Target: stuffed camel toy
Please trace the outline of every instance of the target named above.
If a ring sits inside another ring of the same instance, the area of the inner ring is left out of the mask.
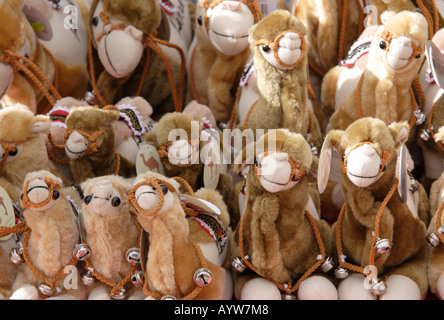
[[[356,121],[345,130],[332,130],[327,134],[319,163],[318,175],[328,175],[328,160],[324,160],[324,150],[335,149],[341,157],[341,184],[345,200],[337,221],[333,226],[333,233],[336,239],[336,257],[340,265],[336,274],[341,280],[338,287],[339,299],[345,300],[354,299],[383,300],[424,299],[428,290],[427,277],[427,244],[425,239],[429,216],[428,196],[421,184],[410,180],[405,169],[405,154],[403,150],[409,135],[409,126],[407,122],[395,122],[387,126],[382,120],[365,117]],[[348,270],[353,273],[347,277]]]
[[[240,129],[250,129],[254,132],[259,129],[269,129],[286,128],[293,132],[299,133],[306,137],[314,147],[320,148],[322,143],[322,135],[317,119],[314,114],[309,98],[308,87],[307,56],[307,49],[305,41],[306,27],[287,10],[276,10],[264,18],[249,30],[250,49],[254,67],[256,71],[258,94],[255,98],[242,100],[242,96],[237,100],[235,105],[237,116],[235,121]]]
[[[27,106],[20,104],[16,104],[7,107],[0,110],[0,142],[1,146],[0,173],[0,184],[7,192],[13,201],[19,203],[22,191],[22,187],[26,174],[33,171],[46,170],[54,173],[65,181],[65,178],[60,173],[50,160],[46,152],[45,138],[50,126],[50,121],[48,116],[42,115],[35,115]]]
[[[21,103],[26,105],[35,113],[46,113],[51,107],[55,100],[65,96],[70,96],[81,99],[86,91],[88,82],[86,74],[76,67],[72,67],[55,57],[50,50],[43,46],[25,15],[24,10],[24,0],[4,0],[0,7],[0,11],[5,19],[0,31],[1,36],[0,49],[3,54],[0,66],[0,89],[3,103],[8,104]]]
[[[117,109],[102,109],[91,106],[81,106],[73,109],[66,118],[65,143],[64,145],[66,153],[70,159],[70,166],[74,181],[78,186],[87,179],[110,174],[116,174],[126,177],[132,177],[136,175],[135,164],[131,162],[117,152],[115,145],[115,135],[111,124],[119,119],[120,115]]]
[[[206,105],[212,110],[217,122],[228,122],[233,108],[237,87],[250,53],[248,42],[248,30],[263,17],[257,0],[232,1],[218,0],[199,0],[196,4],[196,18],[195,37],[188,53],[188,68],[189,80],[187,101],[195,100],[200,103]]]
[[[98,102],[102,107],[108,104],[114,104],[125,97],[136,96],[141,96],[147,100],[153,108],[153,116],[156,120],[165,113],[173,111],[182,111],[184,101],[185,79],[185,58],[182,48],[169,43],[169,30],[167,18],[158,0],[143,1],[109,0],[94,0],[91,6],[88,27],[90,45],[88,57],[88,67],[91,85]],[[170,58],[158,45],[172,46],[180,52],[180,60]]]
[[[223,164],[223,140],[222,135],[215,125],[211,110],[208,110],[206,106],[192,102],[185,108],[183,113],[176,113],[176,112],[165,114],[159,121],[155,130],[148,133],[145,137],[147,143],[152,144],[157,150],[164,175],[168,177],[173,177],[178,176],[186,180],[193,190],[196,191],[202,187],[211,188],[215,189],[223,196],[225,203],[229,203],[232,195],[233,178],[227,171],[226,165]],[[236,224],[238,218],[235,214],[232,218],[232,223]],[[201,115],[206,114],[210,121],[206,121]],[[173,133],[177,132],[179,139]],[[210,122],[213,118],[213,124]]]
[[[268,132],[257,141],[247,146],[239,156],[235,166],[238,172],[245,164],[249,167],[246,182],[246,206],[236,230],[232,234],[230,251],[233,262],[234,295],[236,299],[279,299],[302,299],[337,299],[337,291],[331,278],[317,269],[326,262],[327,256],[332,254],[331,230],[326,221],[320,219],[318,211],[313,215],[306,210],[310,194],[313,190],[310,186],[310,174],[313,158],[309,145],[301,135],[283,128]]]
[[[90,247],[91,253],[86,261],[87,277],[95,277],[95,282],[87,290],[88,299],[95,300],[124,299],[141,299],[145,297],[140,288],[135,287],[130,280],[137,270],[139,261],[131,260],[132,254],[138,252],[140,233],[141,229],[135,216],[130,213],[130,208],[126,197],[131,187],[130,182],[120,176],[109,175],[86,180],[81,186],[84,198],[81,208],[83,218],[86,244]]]
[[[220,195],[214,190],[203,189],[189,196],[208,201],[209,205],[202,205],[191,202],[194,209],[199,208],[197,212],[186,205],[180,198],[184,196],[178,192],[179,184],[175,179],[166,177],[154,172],[147,172],[138,176],[133,183],[133,187],[128,196],[129,203],[135,210],[140,224],[149,240],[149,244],[141,245],[141,261],[145,276],[143,290],[148,299],[181,299],[212,300],[231,299],[232,286],[229,272],[220,264],[218,248],[199,245],[209,240],[216,241],[221,245],[226,246],[227,237],[228,211]],[[213,240],[206,229],[209,225],[204,223],[205,228],[198,226],[196,221],[191,219],[198,218],[202,214],[207,217],[203,222],[219,224],[218,239]],[[208,210],[218,213],[209,214]],[[191,218],[186,218],[189,213]],[[215,209],[207,209],[215,206]],[[208,207],[203,210],[202,206]]]
[[[427,241],[429,242],[428,277],[428,281],[430,292],[436,295],[441,301],[444,297],[444,267],[443,269],[444,254],[443,241],[444,239],[442,235],[443,231],[442,224],[444,219],[442,217],[443,206],[444,201],[443,182],[444,175],[442,174],[431,186],[429,197],[430,203],[430,213],[432,217],[427,230]]]
[[[385,12],[380,16],[383,24],[376,32],[369,49],[367,64],[355,88],[336,109],[330,118],[327,128],[327,132],[332,129],[345,130],[353,121],[362,117],[371,116],[382,120],[388,124],[395,121],[409,121],[412,128],[416,123],[415,111],[419,110],[412,84],[418,90],[420,89],[416,77],[423,60],[424,46],[428,36],[427,31],[427,22],[422,14],[415,12],[403,11],[399,13]],[[335,81],[324,82],[322,91],[333,92],[336,85]],[[334,95],[324,94],[325,99],[334,99]]]
[[[13,293],[10,299],[75,299],[80,300],[86,297],[84,288],[79,277],[73,276],[78,260],[73,256],[73,252],[80,239],[78,225],[78,214],[73,203],[69,200],[64,192],[62,180],[47,171],[43,170],[29,173],[26,177],[23,184],[23,195],[21,202],[24,209],[23,213],[26,223],[29,228],[25,233],[22,240],[23,256],[25,262],[12,287]]]

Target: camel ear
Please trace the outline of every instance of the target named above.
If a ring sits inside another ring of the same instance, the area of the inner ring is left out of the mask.
[[[391,123],[388,127],[391,133],[396,144],[396,148],[403,144],[407,141],[409,136],[410,128],[407,122],[393,122],[395,123]]]
[[[35,133],[44,132],[45,132],[49,130],[51,125],[51,122],[49,117],[44,115],[37,115],[32,119],[31,132]]]
[[[331,163],[333,154],[333,150],[338,151],[340,144],[344,131],[340,130],[330,130],[324,140],[317,163],[317,170],[316,174],[319,192],[322,193],[324,192],[329,180],[331,167]],[[312,164],[312,168],[316,165]]]
[[[107,123],[111,123],[111,122],[119,120],[120,116],[120,114],[118,110],[103,110],[104,116],[107,119]]]

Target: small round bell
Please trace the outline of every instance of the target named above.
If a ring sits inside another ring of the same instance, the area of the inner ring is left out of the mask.
[[[201,268],[197,270],[194,275],[193,278],[196,284],[201,287],[205,287],[209,285],[211,282],[212,278],[212,274],[210,270],[206,268]]]
[[[84,261],[88,259],[91,253],[91,249],[89,246],[89,245],[83,243],[76,245],[76,246],[73,252],[74,257],[79,261]]]
[[[247,265],[243,262],[242,258],[238,257],[235,257],[232,262],[232,266],[239,272],[243,272],[247,267]]]
[[[94,284],[96,280],[96,279],[93,274],[89,271],[88,271],[84,273],[81,278],[83,284],[87,287],[88,287]]]
[[[318,156],[319,152],[318,146],[317,148],[313,143],[311,146],[311,151],[313,155]]]
[[[335,277],[338,279],[344,279],[348,277],[349,275],[348,270],[345,268],[341,266],[335,270]]]
[[[135,287],[142,287],[144,283],[145,279],[144,277],[144,273],[142,271],[138,270],[131,276],[131,281]]]
[[[24,263],[25,261],[23,255],[23,249],[21,248],[12,248],[9,255],[11,261],[15,264],[17,264]]]
[[[391,244],[390,240],[386,239],[378,239],[376,243],[375,244],[374,248],[378,254],[383,254],[391,250]]]
[[[127,296],[127,293],[125,289],[123,288],[121,288],[120,292],[116,294],[112,294],[110,295],[111,299],[116,300],[125,300]]]
[[[38,289],[42,295],[49,297],[53,295],[54,293],[54,289],[49,285],[45,283],[42,283],[38,285]]]
[[[377,282],[371,286],[371,290],[372,294],[378,297],[379,296],[383,293],[384,293],[387,288],[385,283],[383,281],[379,281]]]
[[[127,261],[132,265],[140,264],[140,250],[141,249],[134,247],[127,250],[125,256]]]
[[[334,266],[334,263],[332,258],[331,257],[327,257],[327,258],[323,264],[321,266],[321,270],[325,273],[326,273],[331,270]]]
[[[416,118],[416,124],[419,125],[420,125],[425,122],[426,118],[426,116],[420,109],[414,111],[414,114]]]
[[[434,247],[440,246],[441,242],[437,234],[432,232],[428,234],[426,238],[427,242]]]
[[[297,299],[296,295],[295,295],[288,293],[284,293],[282,294],[281,295],[281,299],[284,300],[297,300]]]
[[[162,297],[161,300],[177,300],[177,298],[171,295],[166,295]]]
[[[422,129],[420,132],[420,138],[424,141],[426,142],[429,141],[430,137],[430,134],[428,130],[426,129]]]
[[[97,103],[97,99],[94,93],[95,92],[87,91],[85,94],[84,98],[86,102],[87,101],[90,105],[96,105]]]

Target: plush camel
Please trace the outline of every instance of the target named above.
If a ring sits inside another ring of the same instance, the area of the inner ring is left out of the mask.
[[[249,58],[250,52],[248,42],[248,30],[263,17],[257,0],[238,1],[225,1],[201,0],[196,2],[196,18],[195,37],[188,52],[188,60],[189,80],[187,101],[195,100],[202,104],[207,105],[212,111],[218,122],[228,122],[233,108],[236,92],[245,64]]]
[[[153,117],[157,120],[166,112],[183,110],[186,70],[184,49],[175,44],[171,44],[174,27],[170,25],[169,19],[157,0],[147,1],[138,0],[129,2],[125,0],[114,1],[104,0],[94,0],[91,5],[88,26],[90,42],[88,66],[92,87],[99,103],[103,105],[114,104],[125,97],[134,96],[141,96],[147,100],[153,108]],[[180,21],[177,15],[188,15],[188,6],[181,6],[184,11],[173,13],[176,20]],[[175,55],[168,54],[162,48],[174,46]],[[189,21],[185,18],[183,29],[190,28]]]
[[[345,130],[331,130],[324,140],[342,156],[341,165],[341,184],[345,201],[337,221],[333,226],[333,231],[336,236],[336,246],[337,258],[341,267],[355,272],[341,281],[338,287],[339,299],[347,300],[352,299],[386,300],[395,299],[424,299],[427,292],[427,251],[425,239],[426,226],[429,221],[429,211],[428,196],[421,184],[410,180],[402,160],[397,161],[397,151],[404,160],[402,149],[409,136],[409,126],[407,122],[394,122],[388,126],[380,119],[365,117],[356,121]],[[324,161],[321,153],[320,165]]]
[[[444,297],[444,273],[443,262],[444,256],[442,231],[442,227],[443,220],[442,216],[444,195],[443,182],[444,175],[442,174],[431,186],[429,197],[430,203],[430,213],[432,217],[427,230],[428,234],[427,238],[429,242],[428,276],[428,280],[430,291],[442,300]]]
[[[91,254],[86,263],[86,267],[92,267],[90,273],[96,277],[96,282],[88,290],[88,300],[108,300],[112,298],[122,298],[135,299],[138,294],[140,299],[144,298],[141,288],[134,287],[128,275],[132,276],[138,269],[137,261],[131,264],[127,261],[126,254],[129,250],[139,247],[139,228],[136,216],[132,217],[127,199],[127,194],[132,185],[122,177],[110,175],[89,179],[80,185],[84,196],[84,201],[81,208],[85,229],[85,239],[91,250]],[[114,286],[108,286],[111,282]]]
[[[212,300],[231,299],[232,288],[230,275],[219,260],[219,248],[205,246],[201,247],[199,243],[205,237],[210,238],[210,231],[207,224],[219,224],[218,231],[215,235],[218,246],[226,247],[227,236],[228,212],[220,196],[213,190],[205,190],[201,193],[197,192],[194,197],[208,201],[217,200],[210,205],[202,205],[194,203],[193,208],[204,206],[208,209],[201,209],[197,211],[208,211],[195,215],[196,211],[192,210],[192,220],[187,219],[187,213],[191,208],[182,205],[181,195],[178,193],[179,185],[175,180],[153,172],[146,172],[135,179],[133,187],[128,196],[129,203],[136,211],[139,222],[149,238],[149,243],[146,248],[141,244],[141,260],[145,275],[144,292],[148,299],[181,299]],[[203,227],[191,226],[202,213],[206,218],[199,223]],[[209,198],[203,199],[205,193]],[[210,210],[218,213],[207,213]]]
[[[74,209],[75,207],[67,197],[62,188],[63,184],[60,179],[47,171],[43,170],[29,173],[26,177],[23,184],[23,195],[21,202],[24,209],[23,213],[26,223],[29,228],[22,239],[23,253],[25,264],[16,279],[12,287],[13,293],[10,299],[86,299],[85,290],[76,271],[77,260],[73,256],[73,252],[80,239],[79,234],[77,213]]]
[[[307,210],[310,194],[317,192],[316,186],[310,186],[310,174],[313,158],[309,145],[301,135],[284,129],[271,130],[254,143],[248,145],[236,161],[236,168],[239,172],[246,164],[249,169],[246,181],[246,205],[239,223],[231,238],[231,256],[236,266],[243,265],[247,270],[233,270],[234,292],[236,299],[282,299],[295,299],[297,294],[298,299],[337,299],[337,291],[331,279],[317,270],[325,261],[328,255],[332,254],[332,241],[330,228],[326,221],[319,218],[320,214],[318,210],[311,212]]]
[[[276,10],[264,18],[249,30],[250,45],[254,67],[256,71],[258,94],[255,101],[242,105],[239,98],[236,108],[238,127],[242,129],[252,129],[254,134],[259,129],[270,129],[285,128],[303,135],[319,149],[322,143],[322,136],[318,122],[313,112],[312,106],[309,100],[308,87],[307,59],[305,39],[306,27],[287,10]]]
[[[335,110],[328,123],[327,132],[332,129],[344,130],[355,120],[361,117],[370,116],[378,118],[389,124],[395,121],[409,121],[412,128],[416,123],[414,112],[418,107],[412,87],[415,78],[423,61],[424,44],[427,39],[427,22],[422,14],[415,12],[403,11],[399,13],[385,12],[381,15],[382,24],[375,34],[369,49],[367,64],[356,87]],[[325,83],[326,87],[337,85],[333,83]]]
[[[73,109],[66,118],[65,143],[65,149],[66,153],[70,159],[70,166],[75,183],[79,185],[88,178],[111,174],[116,174],[127,177],[136,176],[135,164],[126,159],[124,155],[120,155],[115,148],[115,135],[111,123],[118,120],[120,116],[118,110],[112,109],[102,109],[91,106],[81,106]]]
[[[27,18],[25,14],[30,6],[24,6],[24,0],[14,1],[7,0],[2,2],[0,9],[5,20],[0,31],[2,38],[0,45],[0,50],[4,53],[0,67],[0,86],[2,101],[7,104],[20,103],[27,105],[35,113],[46,113],[51,107],[55,99],[67,96],[71,96],[79,99],[83,97],[87,88],[87,74],[77,67],[72,67],[54,56],[54,54],[41,43]],[[34,25],[42,26],[41,21],[34,21]],[[38,16],[31,12],[32,16]]]

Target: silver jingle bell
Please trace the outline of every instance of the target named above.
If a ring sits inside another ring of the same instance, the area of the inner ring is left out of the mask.
[[[83,284],[87,287],[88,287],[92,285],[95,283],[96,279],[90,271],[88,271],[84,273],[81,278]]]
[[[327,257],[327,258],[323,264],[321,266],[321,270],[325,273],[326,273],[331,270],[334,266],[334,263],[332,258],[331,257]]]
[[[177,300],[177,298],[171,295],[166,295],[162,297],[161,300]]]
[[[125,300],[127,296],[127,293],[125,289],[123,288],[121,288],[120,292],[117,294],[110,294],[111,299],[116,300]]]
[[[378,239],[378,240],[375,244],[374,248],[378,254],[383,254],[390,251],[391,249],[391,244],[390,240],[386,239]]]
[[[25,263],[23,262],[25,262],[22,251],[24,250],[21,248],[12,248],[9,255],[11,261],[15,264]]]
[[[420,138],[424,141],[426,142],[429,141],[430,137],[430,134],[428,130],[424,129],[423,128],[420,132]]]
[[[441,242],[437,234],[432,232],[428,234],[426,238],[427,242],[434,247],[440,246]]]
[[[144,274],[141,270],[137,270],[131,277],[131,281],[135,287],[142,287],[145,281]]]
[[[243,262],[242,258],[238,257],[235,257],[232,262],[232,266],[239,272],[243,272],[247,267],[247,265]]]
[[[136,247],[134,247],[127,250],[125,256],[127,261],[132,265],[140,264],[140,249]]]
[[[420,110],[416,110],[415,109],[414,114],[416,118],[416,124],[419,125],[420,125],[425,122],[426,118],[426,115]]]
[[[88,259],[91,254],[91,249],[89,246],[89,245],[81,243],[83,244],[77,244],[73,252],[73,256],[79,261],[84,261]]]
[[[317,148],[313,143],[311,146],[311,151],[313,155],[318,156],[319,152],[318,146]]]
[[[284,300],[297,300],[297,297],[295,295],[288,293],[285,293],[281,294],[281,299]]]
[[[212,278],[212,274],[210,270],[206,268],[201,268],[197,270],[196,271],[193,277],[194,281],[197,285],[201,287],[205,287],[209,285],[211,282]]]
[[[371,286],[371,290],[372,294],[378,297],[379,296],[384,293],[387,288],[385,283],[383,281],[379,281],[377,282]]]
[[[42,295],[49,297],[53,295],[54,293],[54,289],[49,285],[45,283],[42,283],[38,285],[38,289]]]
[[[335,277],[338,279],[344,279],[348,277],[349,275],[348,270],[346,268],[339,266],[335,271]]]
[[[85,101],[86,101],[91,105],[96,105],[97,103],[97,99],[94,93],[95,92],[87,91],[84,97]]]

